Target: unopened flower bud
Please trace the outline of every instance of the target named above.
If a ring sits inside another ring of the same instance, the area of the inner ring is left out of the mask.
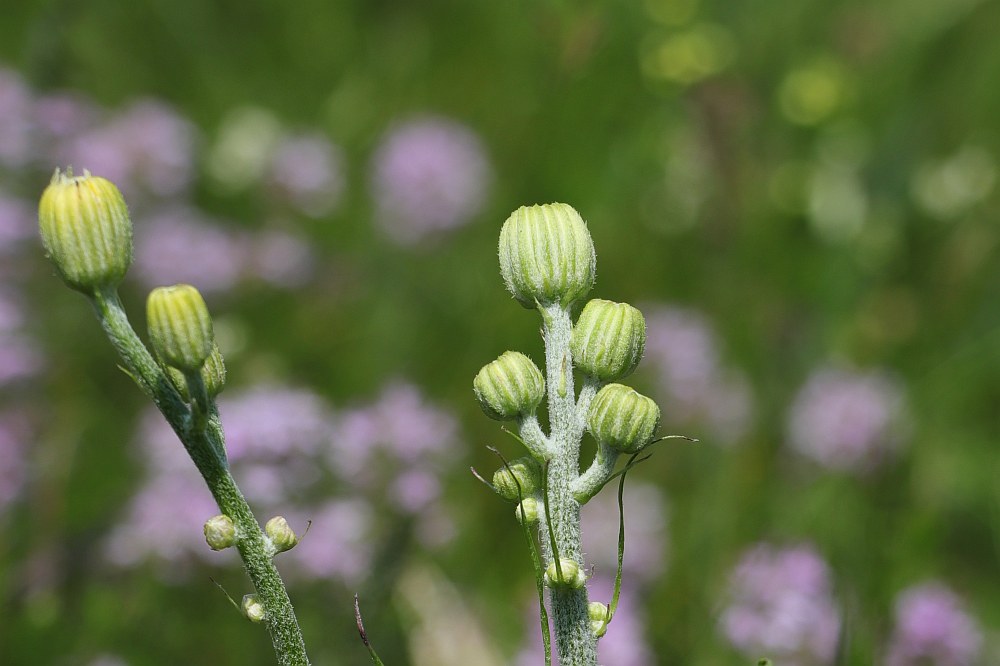
[[[585,223],[577,211],[567,204],[555,203],[518,208],[505,222],[500,233],[499,254],[502,277],[514,297],[525,307],[532,308],[538,303],[545,305],[556,303],[566,306],[588,293],[593,286],[596,269],[596,257],[592,239]]]
[[[198,372],[205,364],[212,352],[214,340],[212,321],[204,300],[196,288],[185,283],[168,287],[158,287],[151,292],[147,300],[147,315],[148,331],[154,351],[164,363],[184,372]]]
[[[645,345],[645,321],[640,311],[629,304],[594,298],[585,305],[573,329],[571,343],[571,348],[574,364],[583,372],[602,381],[614,381],[625,377],[634,371],[642,357]]]
[[[589,616],[592,631],[597,638],[603,637],[606,633],[610,619],[610,613],[607,605],[597,601],[591,601],[588,605],[588,618]]]
[[[244,614],[251,622],[258,623],[264,621],[266,614],[263,603],[260,602],[257,594],[248,594],[243,597],[241,608]]]
[[[124,199],[116,186],[105,178],[95,177],[85,170],[83,176],[74,177],[71,169],[64,173],[56,170],[50,183],[43,193],[39,205],[39,230],[46,253],[67,285],[74,289],[87,293],[102,288],[115,286],[122,281],[133,259],[132,226]]]
[[[660,410],[653,400],[640,394],[630,387],[619,384],[609,384],[598,391],[591,404],[588,415],[588,429],[597,440],[622,453],[636,453],[650,442],[659,424]]]
[[[200,374],[207,393],[210,398],[214,398],[224,389],[227,375],[223,357],[217,345],[213,343],[212,351],[202,368]],[[190,399],[186,378],[182,372],[167,365],[166,370],[171,380],[185,401]]]
[[[500,496],[509,501],[518,501],[519,497],[518,491],[520,486],[520,494],[522,498],[532,495],[539,487],[540,479],[540,466],[531,456],[525,456],[511,462],[507,465],[498,469],[493,476],[493,484]]]
[[[298,543],[299,539],[284,517],[280,516],[269,519],[265,526],[265,533],[271,541],[274,547],[276,553],[284,552],[291,549]]]
[[[477,400],[485,413],[491,418],[498,420],[509,420],[521,415],[532,414],[545,395],[544,379],[540,370],[527,356],[518,352],[507,351],[494,361],[483,367],[474,379],[474,389]]]
[[[207,543],[212,550],[217,551],[232,547],[236,541],[236,531],[234,522],[229,516],[223,515],[218,515],[205,522],[204,527],[204,535]]]
[[[548,587],[557,588],[561,587],[565,588],[578,589],[584,586],[586,579],[586,575],[575,560],[568,558],[560,558],[560,567],[562,576],[560,577],[554,561],[548,566],[544,576]]]
[[[519,523],[526,519],[528,524],[533,524],[538,521],[540,508],[539,503],[535,498],[526,498],[515,508],[515,515]]]

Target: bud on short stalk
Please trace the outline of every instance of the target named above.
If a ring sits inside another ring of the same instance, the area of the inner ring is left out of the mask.
[[[217,345],[214,342],[211,353],[200,371],[201,378],[207,394],[211,398],[216,397],[225,387],[227,375],[223,357]],[[191,400],[187,385],[187,380],[183,372],[168,366],[166,370],[174,386],[185,400]]]
[[[122,281],[133,259],[132,226],[124,199],[116,186],[105,178],[95,177],[85,170],[83,176],[74,177],[71,169],[64,173],[56,170],[50,183],[43,193],[39,205],[39,230],[46,253],[67,285],[76,290],[88,293],[104,288],[115,287]]]
[[[299,539],[284,517],[277,516],[270,519],[265,526],[265,532],[273,545],[275,553],[284,552],[291,549],[298,543]]]
[[[588,603],[588,616],[590,620],[592,630],[597,639],[602,637],[606,634],[610,618],[609,607],[601,602],[593,601]]]
[[[164,363],[185,373],[199,372],[212,353],[214,341],[213,325],[207,307],[200,293],[191,285],[179,284],[168,287],[158,287],[150,293],[147,302],[147,315],[148,331],[154,351]]]
[[[629,454],[638,452],[650,442],[659,424],[660,410],[653,400],[640,394],[630,387],[619,384],[609,384],[601,389],[595,396],[590,406],[587,423],[589,431],[600,442],[620,452]]]
[[[530,455],[515,460],[497,470],[493,476],[493,484],[500,496],[509,501],[519,501],[519,489],[521,498],[527,498],[535,493],[540,486],[540,476],[541,470],[539,465]]]
[[[596,256],[592,239],[585,223],[577,211],[567,204],[554,203],[518,208],[505,222],[500,233],[499,254],[502,277],[513,296],[525,307],[534,308],[536,304],[547,305],[556,303],[567,306],[590,291],[595,280]]]
[[[483,367],[474,379],[474,391],[477,399],[484,412],[491,418],[497,420],[507,420],[533,413],[545,395],[545,383],[541,372],[527,356],[518,352],[507,351],[494,361]]]
[[[236,541],[236,530],[234,522],[229,516],[223,515],[218,515],[205,522],[204,527],[204,535],[207,543],[212,550],[217,551],[223,550],[233,546]]]
[[[571,347],[574,363],[582,372],[604,382],[621,379],[632,373],[642,358],[645,344],[645,321],[640,311],[629,304],[595,299],[588,302],[582,311],[572,332]]]

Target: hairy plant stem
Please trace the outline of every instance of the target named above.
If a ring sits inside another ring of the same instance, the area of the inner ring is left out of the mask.
[[[309,666],[304,641],[285,587],[268,551],[268,542],[242,493],[230,473],[225,454],[223,430],[214,407],[208,408],[203,391],[194,410],[188,406],[134,331],[114,289],[106,289],[90,295],[102,327],[124,363],[124,369],[154,402],[179,438],[207,484],[222,513],[230,517],[236,526],[237,539],[236,546],[249,577],[265,610],[265,619],[280,666]],[[200,376],[195,383],[200,386]]]
[[[580,525],[580,505],[573,495],[572,486],[579,473],[579,452],[583,426],[575,396],[570,347],[572,324],[569,308],[555,304],[540,307],[543,323],[546,363],[546,377],[550,431],[550,454],[547,475],[548,493],[547,508],[560,558],[571,558],[584,570]],[[587,611],[588,601],[586,586],[576,589],[559,587],[549,590],[559,661],[564,666],[597,666],[596,638],[591,629]],[[540,542],[545,568],[554,560],[546,523],[543,519],[540,526]],[[592,398],[593,390],[581,391],[581,400],[586,393]]]

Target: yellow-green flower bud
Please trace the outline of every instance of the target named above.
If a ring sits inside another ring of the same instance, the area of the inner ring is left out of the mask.
[[[87,293],[102,288],[115,286],[122,281],[133,259],[132,226],[124,199],[116,186],[105,178],[95,177],[85,170],[83,176],[74,177],[71,169],[64,173],[56,170],[50,183],[43,193],[39,205],[39,229],[45,252],[54,264],[60,276],[71,288]]]
[[[645,321],[640,311],[629,304],[595,299],[588,302],[582,311],[573,329],[571,347],[574,363],[581,371],[604,382],[617,380],[625,377],[634,371],[642,357],[645,345]]]
[[[474,379],[474,391],[477,399],[484,412],[491,418],[497,420],[509,420],[521,415],[532,414],[545,395],[544,379],[540,370],[527,356],[518,352],[507,351],[494,361],[483,367]]]
[[[204,535],[207,543],[212,550],[217,551],[232,547],[236,541],[236,530],[235,525],[232,519],[225,515],[218,515],[205,522],[204,527]]]
[[[502,227],[499,243],[499,255],[502,277],[514,297],[525,307],[534,308],[537,302],[546,305],[557,303],[566,306],[589,292],[595,280],[596,258],[593,242],[585,223],[577,211],[567,204],[555,203],[522,207],[512,213]]]
[[[284,517],[280,516],[269,519],[265,526],[265,532],[272,544],[276,553],[284,552],[291,549],[298,543],[299,539]]]
[[[518,486],[520,486],[520,496],[526,498],[533,494],[538,488],[540,484],[540,467],[536,460],[529,456],[524,456],[511,462],[506,466],[500,468],[493,474],[493,484],[500,496],[509,501],[518,501]]]
[[[538,521],[540,508],[539,503],[535,498],[526,498],[515,508],[515,516],[520,524],[525,518],[529,525]]]
[[[266,612],[264,606],[260,601],[257,594],[248,594],[243,597],[241,608],[244,614],[251,622],[258,623],[263,622],[266,617]]]
[[[592,631],[597,638],[601,638],[606,634],[610,618],[608,606],[598,601],[591,601],[588,605],[588,615],[590,622]]]
[[[545,574],[545,579],[546,583],[549,587],[556,588],[562,587],[576,589],[583,587],[586,581],[586,574],[575,560],[568,558],[560,558],[561,579],[559,576],[559,572],[554,561],[547,567]]]
[[[153,349],[159,358],[168,365],[184,372],[195,372],[202,368],[212,353],[214,338],[212,322],[205,302],[197,289],[189,285],[180,284],[168,287],[158,287],[150,293],[147,302],[147,316],[148,330]]]
[[[591,404],[588,415],[588,429],[597,440],[623,453],[634,453],[640,450],[650,442],[659,424],[660,410],[653,400],[640,394],[630,387],[619,384],[609,384],[598,391]]]
[[[217,345],[213,342],[212,351],[202,368],[200,372],[202,380],[209,398],[214,398],[224,389],[227,375],[223,357]],[[171,380],[185,401],[190,399],[187,383],[184,373],[167,365],[166,370]]]

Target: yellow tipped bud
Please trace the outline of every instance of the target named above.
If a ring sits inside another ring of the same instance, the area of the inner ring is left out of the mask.
[[[193,286],[180,284],[168,287],[158,287],[150,293],[147,302],[147,315],[148,331],[154,351],[164,363],[183,372],[198,372],[205,364],[213,350],[214,336],[212,322],[206,305],[201,295]]]

